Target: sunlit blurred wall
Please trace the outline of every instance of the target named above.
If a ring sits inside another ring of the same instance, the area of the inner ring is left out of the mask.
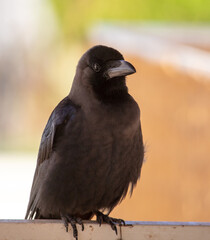
[[[210,130],[209,126],[210,118],[210,77],[207,81],[203,81],[199,75],[194,78],[166,66],[156,65],[137,58],[131,58],[137,69],[137,74],[128,80],[128,84],[130,91],[138,102],[141,108],[141,114],[142,126],[146,148],[146,160],[143,166],[141,178],[132,198],[128,198],[117,208],[113,212],[114,216],[120,215],[125,218],[138,220],[171,221],[210,221],[210,192],[209,188],[210,180],[210,166],[209,162],[210,150]]]

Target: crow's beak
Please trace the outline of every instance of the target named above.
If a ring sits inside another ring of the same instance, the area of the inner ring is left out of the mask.
[[[125,76],[135,73],[136,71],[133,65],[130,63],[126,61],[122,60],[116,60],[108,62],[107,66],[108,68],[106,72],[105,71],[105,75],[107,78],[108,79],[116,77]]]

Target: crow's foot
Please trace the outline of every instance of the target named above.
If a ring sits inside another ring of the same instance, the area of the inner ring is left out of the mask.
[[[101,223],[106,223],[110,225],[112,229],[113,230],[114,230],[117,235],[117,231],[116,224],[123,225],[125,225],[125,221],[121,219],[118,219],[110,217],[109,216],[102,213],[98,211],[96,213],[95,211],[96,217],[96,219],[100,226],[101,226]]]
[[[82,229],[83,232],[84,228],[84,225],[81,218],[73,217],[74,216],[65,215],[61,214],[61,219],[63,220],[65,228],[66,228],[66,232],[68,232],[68,224],[70,223],[72,227],[73,231],[73,235],[76,240],[78,240],[78,233],[76,225],[77,224],[81,225]]]

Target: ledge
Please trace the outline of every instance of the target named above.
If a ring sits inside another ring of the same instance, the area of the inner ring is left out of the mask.
[[[105,240],[109,239],[118,240],[122,239],[125,240],[135,240],[139,239],[144,240],[191,240],[196,240],[200,239],[205,240],[210,240],[210,223],[192,222],[126,222],[126,226],[117,227],[118,231],[118,235],[111,229],[109,225],[103,223],[100,228],[99,224],[94,221],[84,221],[85,231],[81,231],[81,226],[77,226],[78,230],[78,236],[79,240],[85,240],[96,239]],[[71,227],[69,227],[69,232],[66,232],[64,226],[62,222],[58,220],[0,220],[0,239],[3,240],[39,240],[48,240],[46,239],[55,240],[74,240]]]

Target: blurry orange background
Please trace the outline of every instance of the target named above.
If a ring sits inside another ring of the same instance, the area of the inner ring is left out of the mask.
[[[153,65],[140,59],[129,58],[137,68],[137,74],[129,77],[128,84],[131,93],[135,98],[139,104],[141,111],[141,118],[144,140],[146,148],[146,158],[142,170],[141,178],[131,198],[127,197],[125,201],[113,211],[113,215],[132,220],[175,221],[210,221],[210,193],[209,189],[210,183],[210,165],[209,161],[210,151],[210,130],[209,126],[210,120],[210,83],[202,82],[198,81],[167,67]]]

